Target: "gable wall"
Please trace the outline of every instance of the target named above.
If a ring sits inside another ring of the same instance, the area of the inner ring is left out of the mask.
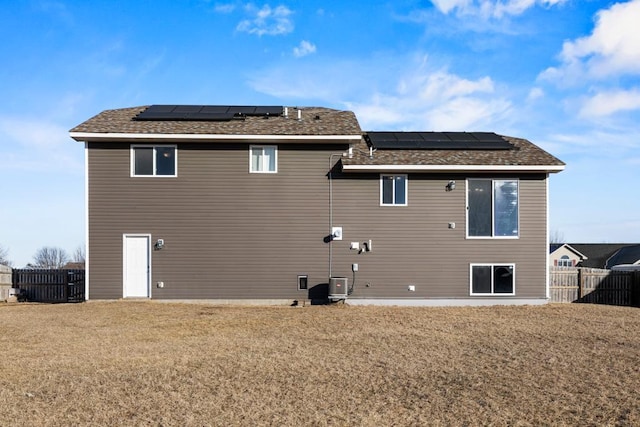
[[[152,283],[163,280],[165,288],[152,287],[152,297],[160,299],[261,299],[298,299],[307,297],[307,292],[297,290],[296,275],[308,274],[310,287],[327,282],[329,271],[329,245],[322,241],[329,231],[329,183],[326,175],[329,165],[329,155],[346,150],[346,145],[316,145],[288,144],[278,145],[278,174],[249,174],[248,169],[248,144],[178,144],[178,178],[130,178],[129,143],[89,143],[89,227],[90,299],[122,298],[122,242],[124,233],[149,233],[154,241],[161,237],[165,242],[164,250],[152,251]],[[546,177],[542,174],[520,177],[520,238],[515,240],[494,239],[466,240],[465,175],[409,175],[409,207],[379,207],[379,174],[335,174],[333,182],[334,225],[343,227],[344,240],[332,242],[332,271],[334,276],[346,276],[352,281],[351,263],[359,263],[354,298],[463,298],[469,296],[469,263],[516,263],[516,298],[544,298],[546,278]],[[360,254],[348,248],[351,241],[362,243],[371,238],[374,251]],[[445,192],[444,187],[451,178],[457,181],[456,191]],[[415,293],[406,291],[409,284],[417,286]],[[448,229],[448,222],[456,222],[456,229]]]
[[[559,265],[560,259],[565,255],[569,257],[573,264],[573,266],[577,266],[581,261],[580,257],[574,252],[570,250],[565,247],[559,247],[556,251],[552,252],[549,256],[549,266],[555,266]]]

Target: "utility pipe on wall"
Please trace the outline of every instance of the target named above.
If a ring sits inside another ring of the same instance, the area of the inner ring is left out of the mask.
[[[333,177],[332,172],[334,165],[334,157],[338,156],[342,157],[346,154],[342,153],[332,153],[329,158],[329,209],[329,232],[331,236],[333,228],[333,190],[332,181]],[[333,242],[329,241],[329,276],[327,277],[332,278],[332,243]]]

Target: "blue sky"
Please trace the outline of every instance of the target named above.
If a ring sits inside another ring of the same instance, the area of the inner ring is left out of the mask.
[[[638,195],[640,151],[640,0],[624,2],[563,0],[301,1],[250,2],[190,0],[88,1],[25,0],[5,2],[0,10],[0,89],[3,101],[0,105],[0,242],[17,268],[28,263],[39,248],[52,245],[72,252],[84,243],[84,146],[68,138],[68,130],[104,109],[154,104],[229,104],[317,106],[354,110],[364,130],[419,130],[490,131],[529,139],[568,163],[565,171],[551,177],[551,228],[570,242],[640,242],[640,199]]]

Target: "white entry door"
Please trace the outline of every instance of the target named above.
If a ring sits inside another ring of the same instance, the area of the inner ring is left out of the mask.
[[[150,235],[124,235],[123,256],[123,297],[149,298],[150,280],[149,274],[150,270]]]

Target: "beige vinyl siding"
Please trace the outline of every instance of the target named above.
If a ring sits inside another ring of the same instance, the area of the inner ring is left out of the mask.
[[[278,174],[249,174],[249,144],[202,143],[178,144],[177,178],[130,177],[130,143],[89,143],[89,217],[90,299],[122,298],[122,241],[124,233],[149,233],[153,241],[164,238],[165,248],[151,253],[151,282],[164,281],[165,288],[152,287],[152,297],[162,299],[307,298],[307,292],[297,290],[297,275],[309,275],[309,288],[327,282],[329,269],[329,244],[322,242],[329,229],[329,155],[346,150],[347,144],[278,144]],[[343,241],[333,241],[332,271],[334,276],[345,276],[352,280],[351,263],[359,263],[353,298],[469,298],[469,263],[514,263],[516,268],[515,298],[544,298],[546,262],[546,175],[506,176],[520,179],[520,239],[466,239],[466,176],[449,174],[435,175],[408,174],[408,206],[380,206],[380,174],[335,174],[333,182],[333,225],[343,227]],[[370,240],[374,251],[360,254],[349,248],[350,243]],[[449,179],[457,180],[457,188],[449,193],[444,190]],[[406,291],[409,284],[416,286],[416,292]],[[448,229],[449,222],[456,222],[456,229]]]

